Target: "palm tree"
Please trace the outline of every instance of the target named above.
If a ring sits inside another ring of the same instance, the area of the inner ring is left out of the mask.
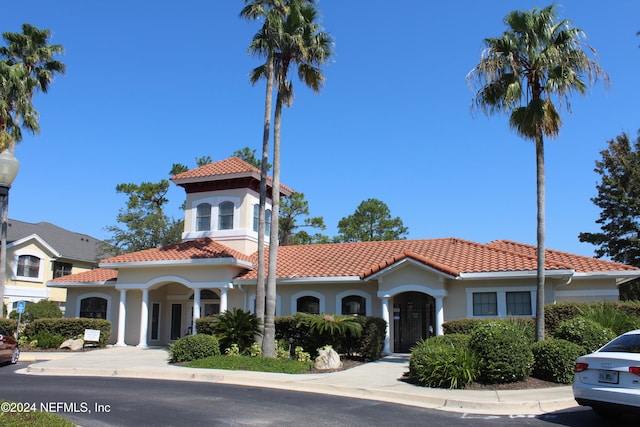
[[[29,84],[33,82],[29,78],[23,64],[16,64],[10,65],[5,61],[0,61],[0,151],[7,149],[13,142],[22,140],[22,128],[29,130],[33,133],[39,132],[38,114],[33,107],[31,101]]]
[[[555,97],[570,110],[569,95],[575,92],[585,95],[588,84],[603,78],[608,84],[608,76],[595,60],[589,57],[585,49],[595,55],[595,50],[582,42],[585,36],[582,30],[576,28],[567,20],[557,21],[555,7],[551,5],[540,10],[536,8],[531,11],[513,11],[506,16],[504,21],[508,28],[499,38],[485,38],[486,49],[482,52],[480,63],[468,74],[467,79],[477,90],[473,104],[487,114],[501,112],[510,113],[509,123],[511,128],[522,137],[534,141],[536,149],[537,203],[537,280],[536,303],[536,340],[544,340],[545,229],[545,192],[544,137],[556,138],[562,124],[559,113],[551,99]]]
[[[265,64],[253,70],[250,76],[251,83],[255,84],[263,75],[266,80],[266,89],[261,162],[261,176],[259,194],[258,239],[258,263],[255,313],[260,322],[260,329],[253,339],[262,345],[265,304],[265,266],[266,198],[267,188],[270,123],[272,111],[273,85],[273,53],[275,49],[274,35],[279,33],[280,18],[284,13],[284,2],[280,0],[245,0],[246,6],[242,9],[240,16],[248,20],[264,19],[263,25],[258,33],[254,37],[248,49],[250,53],[259,54],[266,54],[267,58]]]
[[[18,97],[13,99],[14,107],[14,124],[18,125],[21,117],[25,128],[36,132],[40,129],[37,122],[38,116],[31,104],[34,93],[38,90],[47,93],[49,85],[53,80],[55,73],[65,73],[65,64],[55,59],[55,55],[65,52],[60,44],[48,44],[51,33],[49,29],[41,30],[32,25],[25,23],[22,27],[22,33],[3,32],[3,39],[7,42],[7,46],[0,47],[0,56],[4,58],[4,62],[10,66],[20,65],[23,69],[22,98]],[[13,153],[15,142],[21,141],[21,134],[18,126],[14,126],[10,148]]]
[[[269,273],[267,281],[263,352],[266,357],[275,357],[275,329],[276,289],[276,272],[279,231],[280,177],[280,134],[283,105],[291,106],[293,101],[293,84],[288,78],[288,72],[292,66],[297,67],[298,77],[309,87],[317,93],[320,91],[325,79],[319,67],[326,63],[331,55],[333,42],[329,34],[320,31],[320,26],[317,22],[318,10],[311,2],[300,0],[290,0],[288,11],[282,25],[282,31],[278,40],[278,49],[274,55],[274,78],[277,88],[276,104],[274,116],[274,138],[272,208],[272,217],[268,265]]]
[[[320,27],[316,22],[318,13],[313,0],[285,0],[276,5],[270,1],[256,1],[260,6],[269,3],[272,7],[265,17],[265,22],[261,30],[254,38],[249,50],[267,58],[266,63],[254,69],[251,75],[251,81],[255,83],[262,78],[266,78],[268,86],[271,79],[276,86],[277,92],[274,119],[274,146],[272,190],[272,212],[268,266],[268,272],[263,342],[263,354],[268,357],[275,357],[275,327],[274,322],[276,298],[276,274],[278,243],[278,231],[280,192],[280,130],[283,105],[291,106],[293,99],[293,85],[288,79],[288,73],[292,66],[297,67],[299,78],[315,91],[319,91],[324,81],[324,77],[319,67],[327,61],[332,52],[332,41],[329,35],[320,31]],[[268,117],[265,112],[265,124]]]

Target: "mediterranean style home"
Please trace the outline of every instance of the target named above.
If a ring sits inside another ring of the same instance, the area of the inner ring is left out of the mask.
[[[456,238],[309,245],[279,247],[277,270],[277,316],[299,312],[378,316],[389,323],[384,352],[406,352],[419,339],[442,333],[443,322],[461,318],[494,318],[512,316],[533,317],[536,309],[536,247],[504,240],[482,244]],[[233,308],[252,311],[255,305],[256,281],[259,170],[235,156],[173,176],[172,181],[186,190],[185,226],[182,243],[103,259],[98,269],[51,280],[48,287],[67,289],[67,317],[97,317],[111,320],[113,327],[112,344],[140,346],[165,345],[186,334],[194,333],[197,318]],[[552,250],[546,251],[546,277],[545,302],[618,300],[620,283],[640,277],[640,270],[629,266]],[[293,190],[281,185],[281,194],[288,197]]]
[[[7,225],[7,263],[3,304],[7,309],[7,314],[16,309],[19,301],[37,302],[43,299],[48,299],[58,304],[62,311],[65,311],[66,289],[46,287],[46,282],[67,275],[95,269],[98,265],[98,240],[86,235],[66,230],[46,222],[30,223],[9,219]]]

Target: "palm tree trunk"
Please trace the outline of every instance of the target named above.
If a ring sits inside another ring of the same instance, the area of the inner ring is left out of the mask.
[[[536,167],[537,201],[537,279],[536,302],[536,341],[540,341],[544,339],[545,329],[545,228],[545,177],[544,154],[544,143],[542,135],[536,137]]]
[[[271,54],[267,60],[265,110],[264,119],[260,185],[259,204],[258,250],[258,263],[255,312],[259,322],[258,330],[258,334],[254,337],[256,342],[262,346],[264,334],[265,314],[265,261],[266,203],[267,182],[268,174],[268,158],[271,114],[273,91],[273,59]]]
[[[268,274],[266,292],[266,310],[265,317],[264,336],[262,349],[265,357],[275,358],[275,330],[276,292],[278,241],[279,228],[280,184],[280,130],[283,100],[280,88],[276,98],[276,104],[274,118],[274,139],[272,205],[272,220],[270,234],[269,256],[268,263]]]

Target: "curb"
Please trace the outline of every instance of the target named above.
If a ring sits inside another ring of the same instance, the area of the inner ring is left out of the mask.
[[[320,394],[327,394],[344,397],[372,400],[451,412],[499,415],[512,415],[516,413],[524,415],[537,415],[572,408],[578,406],[573,398],[562,398],[553,400],[525,401],[473,401],[457,398],[446,397],[446,392],[436,396],[424,389],[417,393],[410,393],[399,391],[347,386],[314,382],[307,382],[308,378],[285,379],[271,378],[257,378],[253,372],[250,376],[244,371],[228,371],[213,370],[209,372],[178,371],[172,372],[148,370],[84,368],[58,368],[40,367],[32,365],[20,370],[20,373],[36,375],[63,376],[73,375],[78,376],[111,377],[124,378],[206,382],[242,386],[260,387]]]

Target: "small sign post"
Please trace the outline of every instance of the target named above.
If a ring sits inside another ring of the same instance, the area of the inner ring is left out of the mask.
[[[26,304],[25,301],[18,301],[16,310],[18,314],[18,320],[16,334],[16,340],[18,337],[20,327],[21,317],[21,316],[25,309]]]

